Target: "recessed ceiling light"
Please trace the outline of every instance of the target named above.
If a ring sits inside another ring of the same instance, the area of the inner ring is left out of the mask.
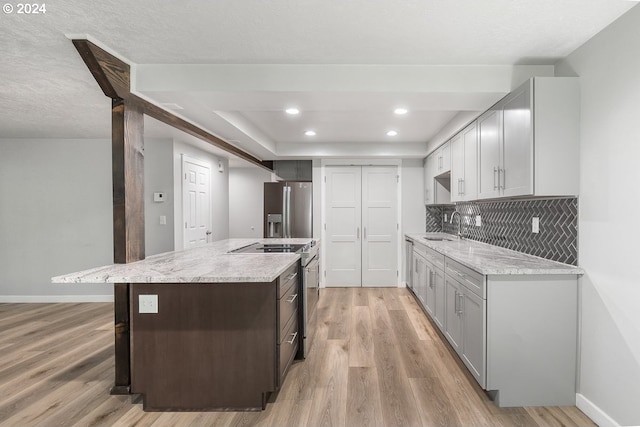
[[[387,136],[397,136],[398,132],[394,130],[390,130],[387,132]]]
[[[284,111],[288,114],[291,115],[296,115],[300,113],[299,109],[297,108],[293,108],[288,108]]]
[[[395,114],[398,115],[403,115],[407,113],[409,111],[405,108],[396,108],[394,111]]]
[[[312,130],[308,130],[303,133],[307,136],[315,136],[316,134],[316,132]]]

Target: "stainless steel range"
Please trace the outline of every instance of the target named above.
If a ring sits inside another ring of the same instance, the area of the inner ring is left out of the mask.
[[[301,256],[299,268],[302,279],[301,284],[301,288],[302,298],[299,299],[299,308],[301,329],[303,340],[300,344],[297,356],[298,359],[306,358],[313,338],[314,330],[314,316],[319,298],[319,245],[314,239],[310,243],[306,244],[274,243],[257,243],[250,245],[231,251],[235,253],[297,253]]]

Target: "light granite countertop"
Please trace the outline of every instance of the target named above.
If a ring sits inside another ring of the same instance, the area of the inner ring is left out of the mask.
[[[53,283],[214,283],[245,282],[271,282],[281,275],[288,268],[301,258],[297,253],[273,253],[263,254],[241,253],[228,253],[228,252],[257,242],[303,244],[309,243],[311,239],[307,238],[299,239],[231,239],[213,242],[201,247],[180,251],[169,252],[150,256],[143,260],[127,264],[114,264],[51,278]]]
[[[584,270],[578,267],[541,258],[508,249],[466,239],[459,239],[454,235],[443,233],[420,233],[418,234],[406,234],[407,237],[416,242],[431,248],[440,253],[484,275],[513,275],[538,274],[542,275],[565,274],[579,275],[584,274]],[[437,241],[424,239],[428,236],[433,237],[444,237],[452,240]]]

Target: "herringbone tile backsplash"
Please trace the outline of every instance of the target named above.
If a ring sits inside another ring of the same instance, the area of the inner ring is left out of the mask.
[[[461,234],[466,238],[569,264],[576,265],[578,260],[577,243],[577,221],[578,203],[576,198],[557,199],[478,202],[459,203],[455,206],[426,207],[426,232],[444,232],[456,234],[458,229],[458,215],[452,224],[443,221],[445,213],[448,220],[455,209],[459,211],[462,219]],[[531,231],[532,217],[538,217],[540,222],[540,232],[536,234]],[[478,227],[474,226],[477,214],[481,216],[482,225]]]

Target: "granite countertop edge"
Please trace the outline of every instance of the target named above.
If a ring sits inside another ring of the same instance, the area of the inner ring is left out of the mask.
[[[312,239],[230,239],[214,242],[198,248],[168,252],[150,256],[143,260],[127,264],[116,264],[87,269],[73,273],[56,276],[51,279],[52,283],[60,284],[133,283],[157,283],[161,284],[194,283],[269,283],[276,279],[300,259],[300,255],[293,253],[272,253],[266,254],[244,253],[229,253],[229,251],[260,242],[279,243],[309,243]]]
[[[445,256],[470,268],[484,275],[584,275],[584,270],[579,267],[542,258],[509,249],[467,239],[460,239],[456,236],[445,233],[408,233],[404,235],[415,242],[430,248]],[[428,240],[424,237],[442,237],[453,240],[434,241]]]

